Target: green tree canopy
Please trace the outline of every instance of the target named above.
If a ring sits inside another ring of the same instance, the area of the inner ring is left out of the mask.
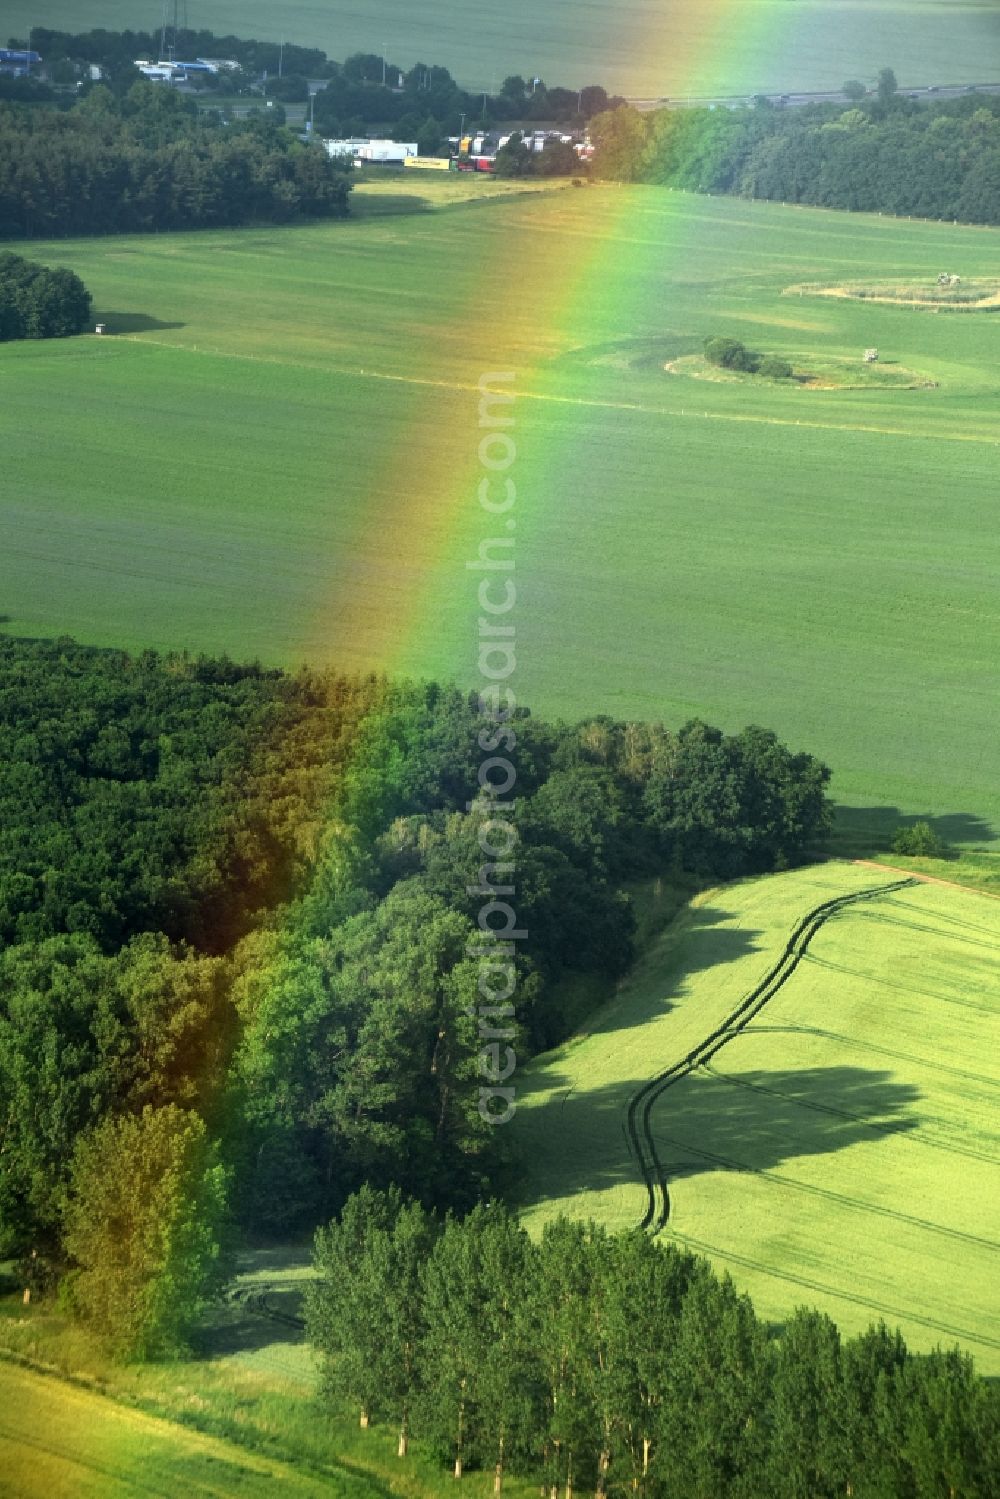
[[[226,1205],[226,1175],[199,1116],[170,1104],[160,1109],[147,1106],[141,1114],[107,1118],[79,1139],[73,1157],[65,1216],[64,1246],[78,1267],[70,1279],[69,1296],[74,1309],[123,1357],[146,1357],[181,1353],[205,1304],[221,1287],[227,1271],[222,1247]]]
[[[33,339],[70,336],[84,331],[90,322],[92,298],[80,278],[67,269],[51,269],[8,252],[1,252],[0,257],[0,340]]]

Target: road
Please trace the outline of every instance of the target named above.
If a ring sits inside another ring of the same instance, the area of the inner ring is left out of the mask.
[[[756,98],[764,98],[773,104],[788,107],[800,107],[811,104],[832,103],[846,104],[850,102],[841,90],[814,93],[792,92],[785,94],[769,92],[758,95],[706,97],[695,96],[648,98],[630,97],[627,102],[642,113],[665,107],[739,108],[754,102]],[[969,85],[899,85],[899,96],[927,100],[955,98],[971,93],[1000,94],[1000,82]]]

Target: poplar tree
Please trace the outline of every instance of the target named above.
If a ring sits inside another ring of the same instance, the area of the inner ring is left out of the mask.
[[[540,1351],[545,1389],[546,1421],[543,1456],[544,1482],[551,1499],[555,1498],[562,1483],[566,1499],[595,1471],[599,1444],[597,1439],[593,1381],[594,1327],[590,1306],[595,1278],[595,1263],[604,1253],[606,1234],[599,1224],[577,1222],[561,1216],[544,1228],[540,1246],[539,1272],[535,1290],[540,1337]]]
[[[670,1367],[684,1295],[697,1265],[693,1256],[672,1246],[663,1246],[643,1231],[636,1230],[611,1239],[603,1297],[605,1334],[609,1365],[606,1380],[617,1410],[619,1451],[623,1462],[628,1462],[633,1492],[647,1493],[654,1436],[663,1404],[670,1396]]]
[[[478,1463],[494,1466],[496,1492],[501,1490],[509,1459],[524,1457],[538,1422],[529,1286],[534,1279],[535,1252],[516,1219],[505,1208],[493,1203],[476,1207],[463,1222],[449,1217],[425,1268],[423,1284],[426,1331],[423,1349],[422,1427],[440,1454],[451,1462],[456,1479],[469,1467]]]
[[[360,1426],[367,1428],[373,1415],[386,1413],[385,1352],[391,1341],[393,1319],[387,1299],[392,1233],[404,1205],[397,1187],[382,1193],[366,1186],[347,1201],[339,1219],[316,1232],[314,1262],[319,1278],[307,1291],[305,1302],[307,1335],[324,1356],[323,1387],[326,1393],[358,1407]]]
[[[771,1393],[772,1447],[772,1484],[790,1499],[830,1499],[846,1490],[845,1445],[842,1424],[841,1354],[839,1332],[827,1315],[807,1308],[798,1308],[785,1324],[775,1360]]]
[[[765,1453],[765,1432],[761,1418],[767,1407],[767,1340],[747,1297],[739,1295],[728,1276],[719,1282],[708,1265],[701,1262],[684,1299],[670,1365],[670,1392],[661,1409],[654,1469],[656,1479],[666,1493],[683,1493],[687,1499],[725,1499],[732,1495],[750,1495],[760,1492]]]
[[[422,1290],[422,1276],[438,1230],[438,1223],[418,1202],[410,1202],[401,1209],[390,1235],[379,1237],[375,1245],[376,1277],[383,1283],[388,1327],[388,1335],[378,1360],[384,1379],[384,1400],[389,1414],[398,1426],[398,1457],[405,1457],[408,1451],[413,1407],[423,1380],[422,1347],[426,1332],[426,1316]]]
[[[908,1359],[906,1345],[898,1329],[891,1331],[883,1321],[843,1344],[841,1355],[840,1423],[844,1446],[845,1486],[853,1495],[892,1493],[898,1486],[893,1455],[899,1446],[895,1392],[898,1374]]]

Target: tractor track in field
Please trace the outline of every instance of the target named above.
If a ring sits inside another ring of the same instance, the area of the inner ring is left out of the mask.
[[[994,1012],[993,1006],[980,1004],[935,990],[890,979],[883,974],[822,958],[811,951],[808,955],[809,962],[834,972],[865,980],[873,985],[902,993],[913,998],[930,1000],[936,1003],[948,1004],[992,1016]]]
[[[927,1316],[918,1312],[882,1302],[821,1281],[776,1268],[774,1263],[756,1259],[707,1242],[683,1233],[677,1233],[678,1240],[704,1255],[719,1258],[748,1269],[759,1271],[775,1279],[861,1307],[870,1313],[874,1311],[890,1323],[908,1321],[965,1342],[1000,1350],[1000,1339],[984,1333],[956,1326]]]
[[[635,1093],[629,1101],[623,1126],[628,1150],[638,1166],[647,1195],[646,1207],[639,1226],[656,1234],[667,1224],[670,1212],[670,1198],[666,1172],[658,1157],[650,1123],[653,1106],[667,1089],[709,1061],[744,1030],[795,972],[817,931],[841,910],[918,884],[915,878],[908,876],[890,883],[826,900],[807,913],[795,926],[781,955],[755,987],[739,1003],[727,1018],[684,1057],[654,1076]]]
[[[229,1297],[231,1303],[274,1323],[298,1330],[305,1330],[305,1319],[290,1313],[283,1312],[272,1306],[268,1300],[268,1295],[277,1288],[268,1282],[258,1285],[238,1286]]]
[[[746,1162],[689,1144],[681,1139],[661,1135],[661,1139],[692,1157],[728,1171],[751,1174],[775,1186],[825,1200],[854,1211],[894,1220],[919,1229],[994,1252],[1000,1247],[996,1241],[874,1202],[868,1202],[861,1198],[797,1180],[774,1169],[750,1166]],[[712,1069],[712,1075],[725,1082],[740,1082]],[[674,1171],[681,1171],[690,1166],[690,1161],[674,1165]]]

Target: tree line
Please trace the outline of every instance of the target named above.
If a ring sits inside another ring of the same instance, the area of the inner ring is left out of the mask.
[[[256,222],[286,222],[299,218],[337,217],[346,214],[349,183],[345,170],[317,147],[300,143],[294,135],[261,116],[223,127],[218,120],[202,116],[192,101],[166,88],[139,81],[121,98],[99,84],[65,112],[0,102],[0,233],[8,238],[119,233],[234,226]]]
[[[7,252],[0,252],[0,341],[68,336],[82,332],[89,322],[92,298],[80,278],[66,268],[50,268]]]
[[[929,103],[900,96],[890,70],[883,70],[878,92],[845,106],[828,104],[782,109],[765,100],[741,109],[665,109],[642,115],[626,106],[597,115],[590,128],[596,148],[592,171],[599,177],[665,185],[696,192],[726,194],[841,209],[1000,225],[1000,98],[980,93]]]
[[[575,91],[510,74],[496,94],[467,92],[442,65],[419,63],[405,70],[375,54],[357,54],[335,63],[323,51],[181,29],[176,39],[180,54],[231,57],[241,70],[198,84],[227,91],[257,88],[264,72],[270,96],[291,101],[307,98],[307,79],[326,80],[313,105],[316,131],[341,138],[383,130],[399,140],[416,140],[421,154],[437,154],[461,127],[491,129],[506,122],[587,125],[597,150],[591,169],[596,177],[843,209],[990,224],[1000,224],[1000,100],[986,93],[930,102],[901,95],[891,69],[883,68],[874,93],[852,81],[843,86],[849,106],[828,103],[785,109],[764,98],[742,108],[666,108],[641,114],[597,84]],[[246,163],[246,144],[233,162],[209,153],[218,169],[230,172],[230,194],[207,160],[138,168],[139,228],[148,227],[154,207],[167,215],[158,228],[247,222],[255,216],[282,221],[297,214],[344,212],[347,182],[318,188],[318,165]],[[136,85],[135,57],[159,52],[158,33],[94,31],[77,35],[35,27],[32,40],[54,66],[96,61],[107,71],[99,93],[125,97]],[[499,170],[509,176],[582,170],[566,156],[530,159],[515,140],[502,155]],[[20,227],[33,190],[47,181],[43,161],[34,159],[15,196],[15,234],[65,232],[52,222],[33,230]],[[12,181],[0,113],[0,213],[6,206],[2,191],[5,176]],[[236,204],[259,190],[262,177],[272,186],[240,216]],[[44,88],[29,80],[9,80],[13,96]],[[204,127],[224,128],[211,110],[203,116]],[[80,84],[81,104],[93,85]],[[148,180],[166,178],[160,192]]]
[[[499,1137],[478,1111],[483,1046],[473,1014],[479,971],[468,951],[486,888],[508,883],[479,845],[480,703],[454,689],[311,672],[285,673],[219,660],[95,651],[67,643],[0,641],[0,1253],[37,1249],[60,1263],[66,1246],[64,1208],[75,1142],[103,1122],[171,1108],[202,1120],[230,1174],[232,1214],[248,1230],[282,1233],[315,1226],[362,1184],[400,1185],[435,1206],[467,1209],[509,1180]],[[600,719],[573,725],[549,723],[520,711],[505,729],[518,760],[517,914],[531,936],[517,960],[516,1046],[523,1057],[563,1039],[577,1021],[570,976],[619,976],[632,958],[635,920],[623,883],[659,870],[678,883],[770,869],[801,857],[825,836],[827,768],[755,727],[731,737],[696,721],[679,730]]]
[[[31,32],[32,47],[42,55],[47,71],[56,83],[66,85],[76,80],[76,64],[99,65],[116,91],[127,91],[137,79],[134,62],[137,58],[159,59],[162,35],[160,28],[153,31],[126,29],[119,32],[97,27],[79,34],[35,24]],[[191,61],[200,56],[230,60],[240,65],[236,76],[224,73],[217,80],[223,88],[266,73],[276,78],[280,70],[293,76],[326,77],[333,66],[322,49],[295,44],[243,39],[229,34],[217,35],[205,29],[169,27],[168,42],[177,58]],[[10,45],[27,46],[26,38]]]
[[[462,124],[490,128],[508,121],[581,125],[595,113],[621,101],[596,84],[581,89],[569,89],[513,74],[504,79],[497,93],[470,92],[461,87],[446,67],[421,61],[405,69],[378,54],[356,53],[341,61],[331,60],[322,49],[272,43],[180,27],[172,39],[177,58],[206,57],[232,59],[239,67],[212,75],[191,75],[190,84],[210,100],[213,94],[266,92],[268,97],[288,104],[307,100],[310,81],[325,83],[313,100],[316,130],[341,139],[383,130],[398,140],[417,140],[422,154],[439,154],[448,135],[458,134]],[[136,80],[135,58],[159,56],[160,34],[141,31],[110,32],[102,29],[76,34],[34,26],[32,43],[45,59],[49,75],[58,85],[76,84],[85,63],[102,67],[107,85],[117,93],[126,93]],[[40,81],[8,80],[8,97],[53,99],[53,90]],[[84,92],[90,85],[85,78],[79,85]]]
[[[800,1307],[776,1334],[756,1316],[752,1302],[702,1259],[636,1231],[612,1237],[599,1225],[558,1217],[533,1242],[510,1212],[495,1203],[480,1205],[464,1218],[435,1215],[397,1193],[365,1189],[316,1237],[314,1282],[307,1293],[307,1332],[322,1361],[324,1395],[335,1407],[396,1430],[400,1458],[416,1436],[458,1477],[472,1469],[492,1471],[497,1493],[508,1474],[532,1476],[548,1499],[580,1493],[697,1499],[926,1499],[946,1495],[977,1499],[996,1494],[1000,1452],[1000,1391],[974,1375],[972,1361],[955,1350],[918,1357],[883,1322],[845,1340],[827,1315]]]

